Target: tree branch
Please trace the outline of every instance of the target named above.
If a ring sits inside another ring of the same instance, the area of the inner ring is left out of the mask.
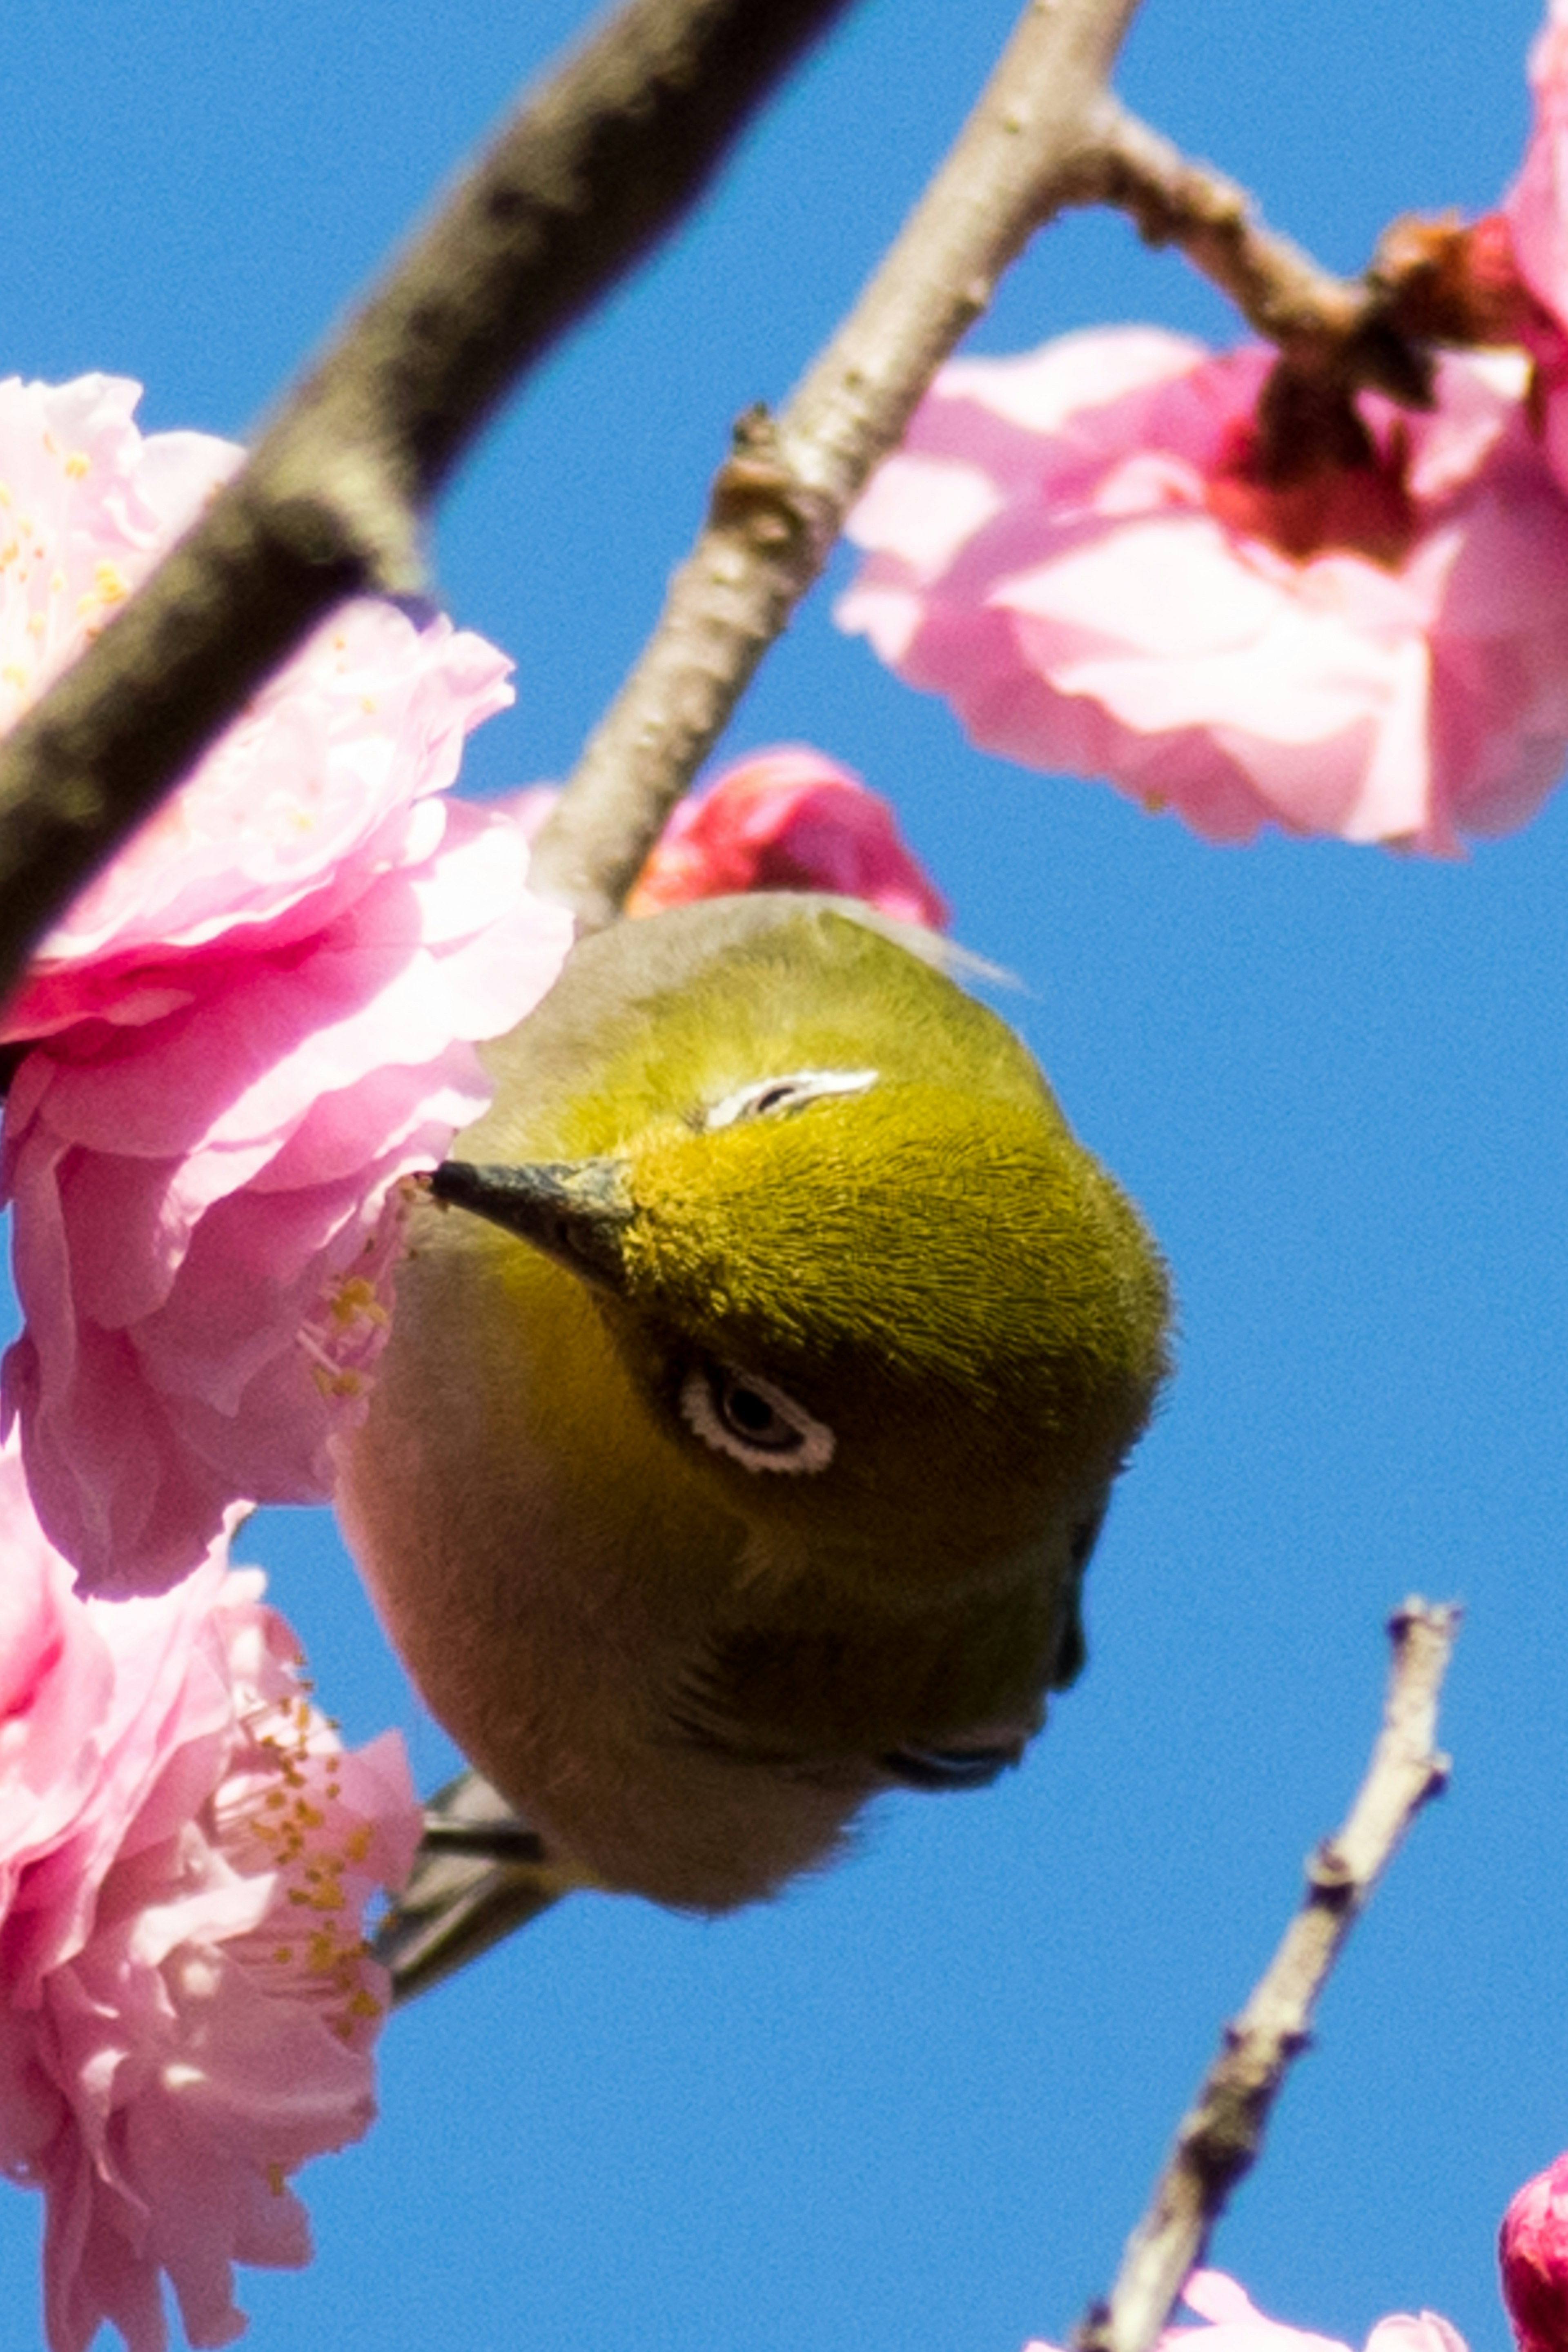
[[[417,517],[510,381],[534,362],[687,211],[766,91],[848,0],[632,0],[526,103],[267,429],[247,466],[78,663],[0,747],[0,1000],[10,992],[37,938],[332,604],[363,589],[410,593],[422,583]]]
[[[1407,405],[1425,406],[1431,397],[1431,362],[1394,315],[1399,289],[1373,273],[1355,281],[1337,278],[1259,219],[1246,191],[1208,164],[1193,160],[1113,99],[1105,100],[1082,155],[1070,202],[1108,204],[1129,214],[1146,243],[1174,246],[1229,299],[1257,332],[1276,344],[1297,372],[1327,373],[1349,386],[1380,390]]]
[[[961,136],[855,308],[775,420],[757,409],[740,422],[731,456],[717,475],[707,526],[673,582],[656,631],[617,698],[599,725],[535,847],[535,877],[592,923],[616,913],[671,809],[721,730],[763,655],[820,572],[849,508],[878,460],[896,444],[935,370],[989,302],[996,280],[1032,233],[1068,199],[1087,127],[1103,100],[1105,78],[1137,0],[1032,0]]]
[[[1437,1697],[1458,1625],[1458,1609],[1410,1599],[1389,1622],[1394,1655],[1382,1728],[1364,1780],[1344,1825],[1308,1860],[1306,1898],[1239,2018],[1226,2028],[1223,2049],[1185,2119],[1143,2217],[1130,2240],[1108,2302],[1093,2307],[1074,2339],[1079,2352],[1145,2352],[1156,2341],[1232,2190],[1259,2153],[1265,2125],[1291,2061],[1306,2047],[1314,2004],[1356,1917],[1419,1809],[1447,1785],[1449,1760],[1434,1748]]]

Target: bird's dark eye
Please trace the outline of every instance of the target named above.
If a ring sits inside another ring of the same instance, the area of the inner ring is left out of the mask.
[[[801,1070],[751,1080],[707,1108],[701,1116],[701,1125],[710,1131],[769,1116],[786,1116],[822,1097],[859,1094],[875,1083],[878,1073],[871,1070]]]
[[[697,1366],[687,1374],[680,1391],[680,1409],[687,1423],[708,1444],[752,1468],[811,1473],[826,1468],[837,1444],[832,1430],[771,1381],[730,1364],[714,1362]]]
[[[747,1107],[747,1116],[760,1117],[805,1098],[800,1082],[795,1079],[780,1079],[766,1086],[752,1097]]]
[[[950,1749],[905,1748],[879,1759],[883,1769],[906,1787],[932,1793],[986,1787],[1020,1760],[1021,1742],[1007,1745]]]
[[[740,1440],[772,1451],[787,1452],[796,1451],[805,1441],[803,1430],[792,1420],[786,1418],[774,1403],[742,1377],[721,1370],[711,1385],[716,1410],[727,1428]]]

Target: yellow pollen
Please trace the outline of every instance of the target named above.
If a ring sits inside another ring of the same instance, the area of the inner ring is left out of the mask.
[[[362,1986],[353,1993],[347,2005],[351,2015],[370,2020],[379,2018],[384,2012],[384,2004]]]
[[[83,479],[89,470],[90,461],[86,453],[78,451],[68,454],[64,462],[64,469],[68,476],[74,479]]]
[[[25,690],[29,681],[29,673],[24,667],[8,663],[0,673],[0,679],[20,691]]]
[[[333,1320],[346,1326],[362,1314],[378,1325],[385,1325],[389,1319],[386,1311],[378,1299],[374,1286],[362,1276],[344,1278],[338,1286],[330,1308]]]
[[[373,1827],[369,1822],[362,1822],[349,1832],[344,1842],[346,1857],[351,1864],[363,1864],[368,1858],[373,1840]]]
[[[274,2195],[280,2197],[286,2193],[287,2174],[286,2168],[280,2163],[274,2162],[267,2165],[265,2168],[268,2184]]]
[[[1169,807],[1168,796],[1156,793],[1149,793],[1142,796],[1142,806],[1146,814],[1156,815],[1163,814]]]
[[[123,574],[116,565],[105,560],[96,563],[94,570],[94,581],[96,593],[100,601],[107,604],[120,601],[128,593],[128,584]]]

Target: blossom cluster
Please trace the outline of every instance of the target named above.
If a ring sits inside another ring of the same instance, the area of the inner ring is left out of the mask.
[[[366,1903],[408,1870],[420,1822],[395,1735],[349,1752],[300,1680],[298,1643],[226,1548],[247,1504],[331,1499],[338,1440],[363,1412],[395,1306],[405,1178],[435,1163],[489,1098],[481,1046],[527,1015],[567,953],[568,917],[528,887],[530,812],[453,796],[465,738],[511,698],[504,656],[444,620],[369,599],[344,607],[266,688],[43,943],[0,1024],[6,1083],[0,1160],[23,1322],[0,1380],[0,2168],[46,2196],[45,2308],[50,2352],[83,2352],[106,2320],[135,2352],[163,2352],[165,2280],[194,2346],[237,2335],[233,2264],[303,2262],[308,2231],[289,2176],[366,2128],[386,1985],[362,1940]],[[1558,0],[1531,64],[1537,123],[1515,188],[1458,247],[1490,326],[1437,361],[1427,410],[1352,390],[1284,430],[1276,358],[1134,328],[1080,334],[1019,358],[960,360],[945,370],[853,519],[866,560],[838,612],[910,683],[947,697],[976,740],[1034,767],[1079,769],[1226,843],[1271,825],[1439,855],[1528,820],[1568,761],[1568,0]],[[133,384],[96,375],[63,387],[0,383],[0,729],[34,701],[233,471],[241,453],[204,435],[138,433]],[[759,752],[679,810],[633,892],[633,916],[722,890],[814,887],[865,898],[900,921],[941,926],[947,911],[879,799],[816,751]],[[1521,2352],[1568,2341],[1568,2161],[1522,2190],[1502,2231],[1503,2289]],[[1350,2352],[1265,2316],[1233,2279],[1198,2271],[1163,2352]],[[1379,2321],[1365,2352],[1466,2352],[1447,2321],[1429,2312]]]
[[[1499,214],[1451,245],[1469,285],[1476,341],[1512,348],[1447,352],[1436,364],[1431,408],[1413,413],[1375,394],[1284,397],[1289,365],[1257,345],[1221,354],[1153,329],[1090,330],[1017,358],[963,359],[946,366],[850,520],[867,559],[837,612],[909,683],[944,697],[977,743],[1033,768],[1103,775],[1149,812],[1174,811],[1211,841],[1247,841],[1266,825],[1447,856],[1468,837],[1510,831],[1535,813],[1568,760],[1568,7],[1557,0],[1531,64],[1537,119],[1520,177]]]
[[[505,657],[473,635],[368,601],[342,610],[270,684],[44,942],[0,1029],[11,1058],[0,1180],[15,1212],[14,1265],[26,1327],[4,1360],[5,1413],[19,1425],[31,1491],[45,1526],[92,1591],[153,1592],[184,1575],[215,1538],[231,1501],[325,1501],[331,1492],[331,1436],[364,1407],[365,1378],[386,1327],[396,1253],[396,1179],[434,1160],[489,1097],[474,1042],[506,1031],[553,978],[570,939],[566,915],[528,894],[526,842],[515,824],[449,796],[465,734],[510,698]],[[13,536],[0,554],[0,644],[12,705],[45,685],[237,463],[234,447],[192,433],[142,438],[132,420],[137,387],[98,376],[64,387],[0,385],[0,450]]]
[[[288,2179],[308,2157],[356,2138],[374,2113],[371,2051],[387,1990],[361,1937],[366,1901],[410,1867],[420,1822],[395,1734],[349,1754],[297,1679],[295,1638],[226,1558],[227,1536],[247,1503],[329,1499],[338,1436],[363,1410],[394,1304],[405,1173],[432,1165],[489,1098],[478,1043],[509,1029],[549,986],[570,942],[567,915],[528,891],[525,814],[451,797],[465,735],[510,698],[502,656],[449,624],[366,601],[342,610],[269,685],[45,940],[0,1024],[8,1075],[0,1155],[24,1328],[5,1357],[0,1535],[0,2168],[46,2195],[46,2327],[51,2352],[82,2352],[107,2319],[134,2352],[163,2352],[166,2277],[193,2346],[218,2346],[239,2331],[232,2265],[304,2262],[308,2226]],[[0,651],[5,721],[42,690],[233,467],[239,452],[199,435],[139,436],[132,384],[96,376],[65,387],[0,384]],[[799,748],[747,761],[682,813],[641,879],[645,909],[722,888],[816,886],[867,896],[903,920],[940,922],[943,908],[875,795],[823,755]]]
[[[16,1446],[0,1454],[0,2168],[47,2196],[44,2273],[49,2352],[83,2352],[107,2319],[134,2352],[162,2352],[167,2337],[160,2281],[168,2276],[193,2346],[226,2344],[243,2325],[231,2295],[233,2263],[297,2267],[310,2255],[306,2216],[287,2179],[308,2158],[358,2138],[374,2116],[372,2046],[385,2008],[386,1982],[361,1941],[362,1913],[375,1887],[399,1885],[410,1867],[421,1821],[396,1733],[351,1753],[309,1698],[292,1632],[261,1600],[261,1574],[227,1568],[223,1538],[169,1595],[127,1601],[85,1601],[34,1518]]]

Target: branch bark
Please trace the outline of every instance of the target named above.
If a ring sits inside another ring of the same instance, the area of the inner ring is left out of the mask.
[[[265,431],[247,466],[87,653],[0,747],[0,1000],[10,992],[36,940],[270,673],[338,601],[364,589],[409,593],[422,585],[418,515],[504,391],[686,213],[765,93],[848,0],[632,0],[526,103]]]
[[[535,848],[535,878],[594,924],[616,914],[668,814],[721,730],[757,665],[823,567],[849,507],[876,464],[896,443],[937,367],[988,304],[998,278],[1029,236],[1068,200],[1111,63],[1137,0],[1030,0],[997,68],[953,148],[856,306],[775,420],[758,409],[740,421],[732,454],[716,478],[707,525],[674,581],[650,642],[587,747]]]
[[[1419,1809],[1446,1786],[1450,1764],[1434,1745],[1438,1693],[1458,1631],[1459,1610],[1412,1599],[1389,1622],[1394,1654],[1382,1727],[1363,1781],[1344,1825],[1309,1857],[1304,1902],[1239,2017],[1226,2028],[1223,2047],[1178,2135],[1142,2220],[1130,2239],[1109,2301],[1093,2307],[1074,2339],[1078,2352],[1145,2352],[1155,2343],[1233,2189],[1259,2154],[1265,2126],[1291,2062],[1306,2048],[1315,2003],[1352,1925]]]
[[[1380,390],[1407,405],[1426,406],[1431,398],[1431,362],[1396,314],[1402,289],[1373,271],[1358,280],[1339,278],[1261,220],[1245,190],[1207,163],[1191,158],[1114,100],[1106,99],[1081,157],[1072,203],[1110,205],[1128,214],[1147,243],[1174,246],[1234,303],[1242,315],[1299,372],[1327,373],[1348,386]]]

